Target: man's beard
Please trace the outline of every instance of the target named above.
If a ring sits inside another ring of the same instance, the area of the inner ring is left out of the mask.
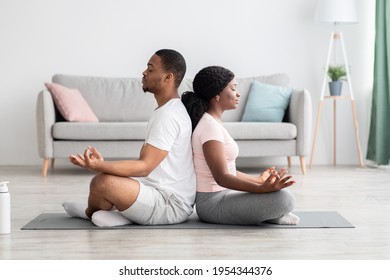
[[[145,93],[149,91],[147,87],[146,86],[142,86],[142,89],[144,92]]]

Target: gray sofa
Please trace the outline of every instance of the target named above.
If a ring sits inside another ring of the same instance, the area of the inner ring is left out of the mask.
[[[152,94],[142,92],[141,78],[122,78],[77,76],[57,74],[52,77],[52,82],[60,84],[69,88],[77,88],[81,93],[100,121],[96,123],[82,122],[68,122],[63,119],[56,108],[50,92],[45,89],[38,93],[36,112],[38,147],[39,154],[43,161],[42,175],[46,176],[49,163],[54,167],[54,159],[65,158],[74,153],[83,152],[89,144],[99,149],[105,158],[137,158],[143,142],[147,122],[151,113],[156,108],[156,102]],[[248,78],[237,78],[238,88],[241,95],[240,104],[237,109],[225,113],[223,119],[226,128],[239,145],[240,157],[255,157],[286,156],[288,160],[288,165],[291,166],[291,156],[299,156],[302,173],[306,173],[305,158],[308,155],[312,114],[311,105],[311,96],[307,90],[294,90],[283,122],[279,123],[255,122],[240,122],[242,117],[251,84],[253,80],[274,85],[287,86],[289,82],[288,76],[284,74],[275,74]],[[179,89],[180,93],[192,89],[192,79],[185,79]]]

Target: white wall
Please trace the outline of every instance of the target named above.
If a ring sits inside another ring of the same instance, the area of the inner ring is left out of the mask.
[[[212,64],[219,64],[229,68],[239,77],[285,72],[290,76],[292,87],[306,88],[311,92],[313,101],[313,129],[315,121],[329,38],[332,26],[313,22],[316,0],[164,0],[132,0],[0,0],[0,165],[30,165],[41,164],[37,149],[35,123],[35,105],[37,94],[54,73],[109,76],[140,76],[149,57],[159,48],[175,48],[185,56],[188,66],[187,77],[193,77],[200,68]],[[340,27],[344,34],[356,99],[361,143],[365,157],[370,116],[374,36],[374,0],[358,0],[359,24]],[[343,164],[353,164],[358,163],[352,123],[352,115],[349,103],[339,105],[339,150],[338,163]],[[314,164],[332,164],[332,108],[330,103],[324,105]]]

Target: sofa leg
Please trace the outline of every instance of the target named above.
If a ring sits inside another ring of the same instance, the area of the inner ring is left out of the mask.
[[[288,156],[287,158],[288,164],[288,168],[291,168],[292,164],[292,160],[291,156]]]
[[[44,177],[48,174],[47,173],[49,162],[49,158],[48,160],[47,158],[43,160],[42,173],[42,174]]]
[[[54,158],[48,159],[48,158],[43,160],[42,175],[45,177],[47,174],[48,169],[49,165],[49,160],[50,162],[50,167],[52,171],[54,168],[54,164],[55,160]]]
[[[300,158],[300,162],[302,174],[305,175],[306,175],[306,168],[305,157],[303,156],[298,157]]]

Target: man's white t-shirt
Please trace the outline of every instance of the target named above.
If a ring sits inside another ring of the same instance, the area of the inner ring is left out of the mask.
[[[153,112],[148,124],[146,133],[145,142],[159,149],[164,150],[169,152],[165,159],[146,177],[136,179],[146,185],[173,191],[184,199],[186,210],[189,214],[192,213],[192,206],[194,205],[196,193],[196,179],[193,162],[192,155],[191,139],[192,129],[191,120],[187,112],[185,107],[179,98],[172,99],[162,106],[158,108]]]

